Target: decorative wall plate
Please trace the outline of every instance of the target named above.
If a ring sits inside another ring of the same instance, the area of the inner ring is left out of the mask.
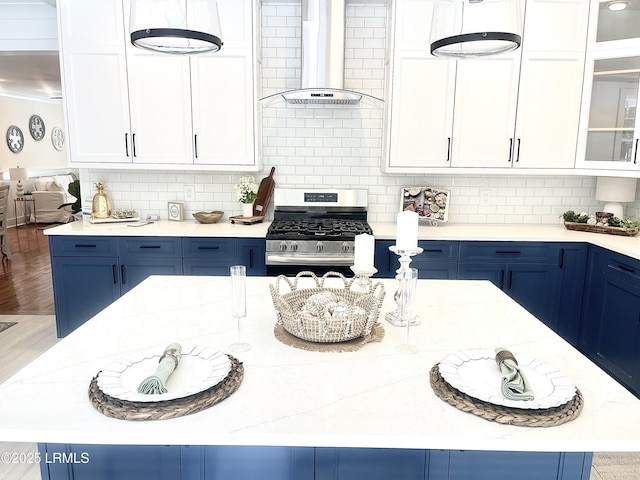
[[[8,147],[13,153],[19,153],[23,149],[24,143],[24,137],[20,128],[12,124],[8,129],[6,135],[6,139]]]
[[[54,127],[52,130],[51,138],[54,148],[59,151],[63,149],[65,137],[64,136],[64,132],[58,127]]]
[[[36,115],[32,115],[29,121],[29,128],[31,136],[34,140],[39,141],[43,139],[45,135],[45,126],[44,122],[40,116]]]

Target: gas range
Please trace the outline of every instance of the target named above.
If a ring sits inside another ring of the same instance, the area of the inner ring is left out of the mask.
[[[344,270],[353,264],[355,236],[363,233],[372,234],[371,228],[367,222],[367,190],[301,189],[274,189],[274,219],[268,229],[266,237],[266,261],[268,274],[290,273],[302,270]]]

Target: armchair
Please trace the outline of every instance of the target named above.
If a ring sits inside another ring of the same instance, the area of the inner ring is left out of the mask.
[[[72,175],[56,175],[48,177],[39,177],[34,180],[34,188],[32,192],[32,197],[34,201],[35,217],[39,223],[67,223],[74,220],[71,211],[67,208],[58,208],[62,205],[76,202],[76,198],[68,192],[69,185],[74,179]]]

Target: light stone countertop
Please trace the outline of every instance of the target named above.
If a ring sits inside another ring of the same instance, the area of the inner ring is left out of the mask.
[[[514,225],[469,224],[465,225],[441,224],[435,227],[420,224],[418,236],[422,240],[512,241],[584,242],[610,249],[640,260],[640,236],[629,237],[567,230],[563,225],[534,225],[530,224]],[[201,224],[194,220],[187,220],[180,222],[164,220],[140,227],[127,227],[127,223],[92,224],[87,221],[70,223],[45,230],[45,235],[102,235],[125,236],[173,236],[196,237],[238,237],[261,238],[265,237],[270,221],[252,225],[232,224],[224,217],[220,222],[213,224]],[[370,222],[375,238],[381,240],[394,240],[396,236],[396,223],[375,223]]]
[[[405,329],[394,327],[382,320],[386,335],[380,343],[369,343],[357,352],[335,353],[304,351],[282,344],[274,336],[275,315],[268,287],[275,278],[247,277],[248,313],[245,338],[254,348],[236,356],[243,364],[246,372],[239,390],[221,403],[196,414],[168,420],[135,422],[108,418],[92,407],[87,392],[91,378],[113,361],[157,345],[159,349],[172,342],[207,346],[228,352],[228,346],[236,340],[235,327],[230,312],[230,284],[229,277],[152,276],[105,309],[0,386],[0,441],[119,444],[324,446],[525,451],[640,451],[640,401],[488,281],[419,280],[416,310],[423,324],[411,328],[411,339],[420,349],[415,355],[396,353],[395,346],[405,341]],[[435,396],[429,384],[429,369],[449,354],[463,349],[505,347],[516,353],[531,356],[563,370],[584,394],[585,405],[579,418],[556,427],[538,428],[501,425],[456,409]],[[392,299],[398,282],[383,279],[386,294],[381,314],[396,309]]]

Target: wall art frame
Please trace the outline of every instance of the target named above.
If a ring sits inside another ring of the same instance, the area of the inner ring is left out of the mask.
[[[450,206],[450,199],[451,195],[450,191],[441,188],[425,186],[426,187],[402,187],[400,194],[400,211],[414,211],[418,213],[419,220],[434,225],[441,222],[448,222]]]

